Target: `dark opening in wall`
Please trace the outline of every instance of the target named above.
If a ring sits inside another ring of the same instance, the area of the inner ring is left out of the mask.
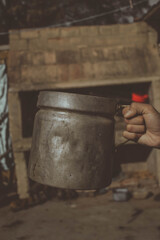
[[[21,105],[22,121],[22,136],[27,138],[32,136],[33,126],[34,121],[34,117],[38,109],[37,110],[37,106],[36,108],[37,102],[39,91],[27,91],[25,92],[20,92],[19,95],[21,101]]]
[[[69,92],[76,93],[84,94],[89,95],[93,95],[97,96],[106,97],[120,99],[131,99],[132,95],[133,91],[134,92],[141,95],[146,94],[148,94],[150,86],[150,85],[149,81],[148,83],[138,83],[130,84],[112,85],[108,86],[90,87],[81,88],[63,89],[65,90],[60,89],[59,91]]]
[[[135,84],[130,84],[116,85],[108,86],[90,87],[80,88],[60,89],[51,89],[46,91],[55,91],[66,92],[77,93],[81,94],[98,96],[115,98],[118,100],[122,99],[123,101],[126,99],[130,99],[131,101],[131,96],[133,92],[139,93],[140,94],[144,94],[148,93],[150,85],[150,83],[139,83]],[[23,137],[31,137],[32,135],[34,118],[35,114],[38,110],[36,106],[38,97],[39,91],[24,91],[19,93],[19,95],[21,102],[22,122],[22,131]]]
[[[124,164],[128,163],[132,163],[145,162],[149,155],[152,149],[152,148],[143,145],[137,144],[129,144],[121,146],[120,146],[117,151],[117,154],[115,154],[116,160],[120,162],[120,163],[124,163]]]
[[[152,150],[152,148],[147,146],[145,146],[138,144],[129,144],[125,145],[118,147],[116,152],[115,152],[113,168],[113,177],[116,177],[121,171],[121,164],[138,163],[142,162],[146,162]],[[142,171],[142,169],[137,169],[137,171]]]

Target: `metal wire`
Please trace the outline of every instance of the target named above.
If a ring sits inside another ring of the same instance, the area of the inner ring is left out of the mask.
[[[56,24],[47,26],[46,27],[32,28],[32,29],[36,30],[40,29],[51,28],[57,27],[70,26],[71,24],[83,22],[89,20],[95,19],[100,17],[105,16],[110,14],[117,13],[117,12],[125,10],[131,7],[131,5],[126,5],[126,6],[112,10],[107,12],[102,12],[104,13],[94,15],[87,17],[79,19],[74,20],[72,21],[61,23]],[[132,6],[136,6],[139,5],[144,2],[148,2],[148,0],[143,0],[139,1],[137,3],[133,3]],[[12,32],[1,32],[0,35],[5,35],[12,34]],[[31,29],[26,29],[24,30],[24,29],[20,31],[26,31]]]

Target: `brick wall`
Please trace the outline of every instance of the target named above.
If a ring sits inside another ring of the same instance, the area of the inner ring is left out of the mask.
[[[74,81],[86,81],[101,80],[147,76],[160,74],[158,73],[159,63],[159,58],[157,48],[157,35],[155,31],[144,22],[134,23],[134,24],[102,26],[92,26],[64,28],[51,28],[32,30],[10,31],[10,48],[8,66],[8,71],[10,86],[13,87],[16,85],[31,85]]]

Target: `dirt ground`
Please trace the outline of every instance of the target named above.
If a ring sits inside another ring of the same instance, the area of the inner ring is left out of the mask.
[[[70,201],[63,201],[55,200],[49,201],[41,205],[36,206],[29,209],[16,212],[11,212],[8,206],[0,209],[0,240],[39,240],[43,239],[50,240],[119,240],[160,240],[160,201],[155,201],[152,197],[145,200],[134,200],[132,199],[127,202],[113,202],[111,194],[105,194],[94,197],[83,197]]]

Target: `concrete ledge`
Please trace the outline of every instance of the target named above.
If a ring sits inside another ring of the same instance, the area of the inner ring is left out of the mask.
[[[140,83],[156,81],[160,81],[160,76],[147,76],[145,77],[134,78],[118,79],[120,78],[112,79],[103,79],[99,80],[87,79],[83,79],[82,81],[78,80],[79,81],[61,82],[38,82],[35,84],[36,83],[27,82],[22,84],[10,83],[9,88],[9,92],[15,92],[24,91],[50,89],[50,90],[55,89],[59,89],[76,88],[89,87],[106,86],[127,84]]]

